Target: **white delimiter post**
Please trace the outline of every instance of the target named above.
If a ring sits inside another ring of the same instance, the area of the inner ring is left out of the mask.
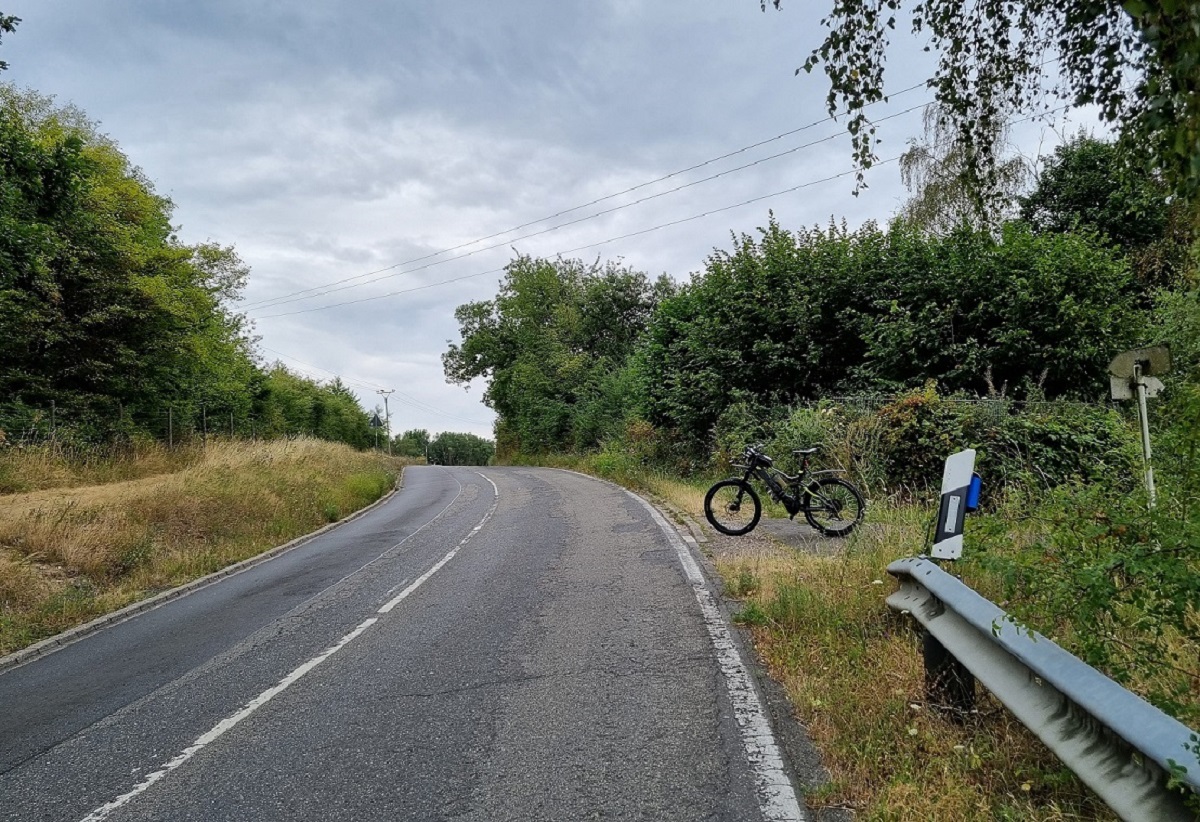
[[[948,457],[945,462],[939,510],[931,552],[933,559],[956,560],[962,555],[964,518],[967,511],[967,500],[973,474],[976,450],[966,449]]]

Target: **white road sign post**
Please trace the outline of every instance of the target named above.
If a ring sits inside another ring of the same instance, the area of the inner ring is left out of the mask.
[[[1156,506],[1156,492],[1153,473],[1146,398],[1157,395],[1165,386],[1156,376],[1167,372],[1171,369],[1171,359],[1169,349],[1164,345],[1126,351],[1114,358],[1109,367],[1111,396],[1117,400],[1137,398],[1144,462],[1145,479],[1150,509]]]

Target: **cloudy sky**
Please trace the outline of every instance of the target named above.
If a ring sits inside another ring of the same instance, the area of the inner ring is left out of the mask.
[[[870,171],[868,190],[855,197],[848,143],[824,109],[825,77],[793,73],[823,34],[818,22],[829,3],[795,0],[762,14],[757,0],[595,0],[591,2],[464,0],[253,0],[0,0],[0,11],[24,18],[15,34],[5,35],[0,54],[11,66],[1,79],[79,106],[172,201],[183,241],[233,244],[252,272],[241,308],[254,321],[261,355],[321,381],[340,375],[370,409],[389,388],[392,428],[466,431],[490,437],[493,413],[480,402],[484,385],[447,385],[439,361],[449,341],[459,341],[454,307],[494,296],[502,268],[514,253],[621,260],[648,273],[686,281],[715,247],[729,247],[730,232],[752,232],[773,211],[784,227],[888,219],[907,195],[893,162]],[[889,103],[876,107],[884,159],[895,157],[920,130],[924,88],[897,94],[928,76],[920,45],[901,33],[888,65]],[[1045,150],[1056,138],[1040,126],[1019,133],[1025,151]]]

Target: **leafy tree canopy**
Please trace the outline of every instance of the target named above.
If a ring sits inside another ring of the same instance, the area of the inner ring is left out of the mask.
[[[0,39],[4,33],[13,33],[22,19],[12,15],[6,15],[0,11]],[[8,68],[8,64],[4,61],[0,61],[0,70],[4,70]]]
[[[1032,190],[1018,199],[1021,217],[1038,231],[1052,233],[1091,231],[1102,236],[1127,255],[1138,278],[1149,285],[1168,285],[1177,282],[1186,269],[1189,243],[1192,233],[1187,226],[1187,210],[1158,176],[1135,172],[1123,160],[1124,148],[1121,144],[1097,139],[1082,132],[1058,147],[1045,163]]]
[[[395,451],[398,455],[415,457],[425,456],[430,440],[429,432],[425,429],[414,429],[406,431],[401,435],[397,436],[394,441]]]
[[[965,226],[983,230],[998,228],[1013,212],[1016,198],[1026,187],[1032,174],[1030,164],[1022,155],[1006,153],[997,159],[995,185],[986,193],[971,183],[969,162],[936,105],[930,105],[924,111],[925,139],[911,141],[908,149],[899,157],[901,179],[913,194],[902,207],[898,216],[913,226],[942,235]],[[990,137],[999,152],[1007,145],[1006,130],[1001,123],[1001,132]]]
[[[1200,0],[1153,2],[1146,0],[981,0],[972,4],[951,0],[920,0],[911,5],[911,31],[928,36],[928,49],[938,52],[938,65],[929,83],[974,178],[984,190],[994,186],[998,169],[993,139],[1008,111],[1047,111],[1055,98],[1098,107],[1103,121],[1119,125],[1122,134],[1140,148],[1148,169],[1161,173],[1174,189],[1192,201],[1200,191]],[[836,0],[823,22],[829,33],[803,64],[805,71],[821,65],[830,81],[827,103],[831,113],[847,112],[854,157],[861,173],[875,161],[876,135],[865,106],[884,99],[884,61],[901,7],[901,0]],[[769,0],[778,9],[783,0]]]
[[[431,463],[445,465],[487,465],[496,451],[493,442],[468,433],[443,432],[428,443],[428,458]]]
[[[1039,235],[1014,222],[997,235],[963,227],[943,237],[929,236],[900,220],[885,232],[870,224],[852,233],[843,227],[786,232],[773,221],[757,237],[739,236],[732,251],[715,251],[701,274],[677,296],[663,301],[651,321],[641,360],[649,422],[676,431],[700,450],[725,409],[742,400],[766,407],[866,390],[890,393],[934,380],[947,389],[981,393],[993,389],[1018,396],[1093,397],[1105,390],[1104,366],[1136,333],[1132,278],[1125,261],[1085,235]]]
[[[666,277],[652,283],[646,275],[613,263],[588,265],[578,260],[550,260],[521,256],[510,262],[496,299],[469,303],[455,310],[463,342],[451,345],[442,358],[447,381],[464,385],[481,376],[489,381],[483,401],[499,413],[498,434],[504,445],[535,453],[562,447],[590,447],[621,422],[635,400],[625,368],[658,301],[674,289]]]
[[[53,402],[76,409],[80,417],[123,418],[140,425],[183,397],[197,407],[232,409],[248,406],[247,380],[254,368],[244,319],[227,308],[244,283],[248,271],[232,249],[216,245],[184,246],[173,235],[170,200],[156,194],[146,177],[76,109],[56,106],[50,98],[0,85],[0,335],[0,393],[8,400],[43,406]]]
[[[337,379],[323,386],[277,366],[265,372],[257,365],[248,321],[231,308],[250,272],[233,248],[211,243],[184,245],[171,225],[173,203],[158,194],[140,170],[76,108],[56,105],[52,98],[0,84],[0,428],[9,428],[52,408],[57,411],[56,437],[67,422],[72,438],[99,439],[150,434],[173,440],[207,430],[269,436],[306,434],[366,447],[372,439],[367,417],[351,391]]]

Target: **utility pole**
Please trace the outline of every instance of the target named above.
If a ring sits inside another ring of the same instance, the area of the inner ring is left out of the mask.
[[[392,440],[390,430],[390,412],[388,408],[388,399],[391,393],[395,393],[394,389],[390,390],[378,389],[377,393],[383,396],[385,407],[385,427],[387,436],[388,452],[390,457],[392,454]]]

